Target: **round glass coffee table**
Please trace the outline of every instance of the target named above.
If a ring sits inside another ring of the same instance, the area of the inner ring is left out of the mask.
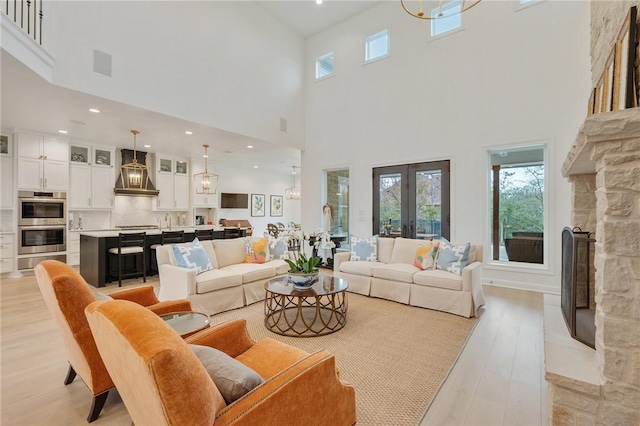
[[[347,281],[343,279],[320,274],[318,281],[308,288],[302,289],[294,286],[286,276],[270,280],[265,283],[266,296],[264,305],[265,313],[264,323],[266,328],[275,333],[282,335],[296,337],[308,337],[319,336],[333,333],[345,327],[348,304],[346,291],[348,287]]]
[[[162,315],[159,316],[183,338],[187,337],[210,326],[210,320],[209,316],[201,312],[185,311],[175,312]]]

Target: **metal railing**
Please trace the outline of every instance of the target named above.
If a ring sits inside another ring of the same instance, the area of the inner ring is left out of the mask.
[[[42,6],[43,0],[5,0],[5,14],[24,30],[35,41],[42,45],[42,29],[43,13]]]

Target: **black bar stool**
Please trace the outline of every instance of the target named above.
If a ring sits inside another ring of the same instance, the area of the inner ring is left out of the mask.
[[[118,247],[109,249],[110,259],[110,279],[114,277],[113,270],[113,259],[115,256],[117,263],[117,276],[120,287],[122,283],[122,278],[126,278],[143,276],[143,282],[146,282],[146,232],[140,233],[119,233],[118,243]],[[133,256],[135,263],[135,268],[131,270],[124,270],[126,259]]]
[[[208,229],[206,230],[196,230],[195,233],[195,237],[199,239],[200,241],[207,240],[213,240],[213,229]]]
[[[151,269],[154,274],[158,273],[157,257],[156,252],[157,247],[161,245],[173,243],[180,243],[184,242],[184,229],[179,231],[162,231],[160,244],[153,244],[150,246],[151,264]]]

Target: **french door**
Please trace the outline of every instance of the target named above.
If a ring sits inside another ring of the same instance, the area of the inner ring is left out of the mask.
[[[450,167],[449,160],[373,168],[373,233],[381,236],[425,239],[450,238]]]

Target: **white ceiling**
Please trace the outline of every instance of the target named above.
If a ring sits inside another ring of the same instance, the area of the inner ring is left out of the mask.
[[[183,157],[197,158],[203,155],[202,144],[210,144],[209,159],[241,168],[253,168],[256,164],[260,169],[278,173],[290,174],[292,165],[300,166],[300,151],[295,149],[183,120],[53,85],[43,79],[2,49],[1,56],[1,124],[3,130],[29,130],[51,134],[56,134],[61,128],[68,131],[67,137],[78,143],[83,141],[89,144],[115,146],[119,148],[133,148],[133,138],[129,130],[134,128],[140,131],[136,141],[139,150]],[[257,4],[297,34],[306,38],[336,24],[382,2],[376,1],[349,1],[327,0],[320,6],[313,0],[281,1],[259,0]],[[91,107],[101,109],[98,115],[87,111]],[[185,135],[186,130],[192,131],[193,135]],[[151,148],[144,148],[143,144],[150,144]],[[252,150],[246,145],[254,145]]]
[[[305,38],[312,36],[368,9],[381,3],[381,1],[376,1],[354,0],[349,1],[333,0],[324,0],[321,5],[317,5],[314,0],[273,1],[269,0],[258,0],[256,3],[297,34]]]

